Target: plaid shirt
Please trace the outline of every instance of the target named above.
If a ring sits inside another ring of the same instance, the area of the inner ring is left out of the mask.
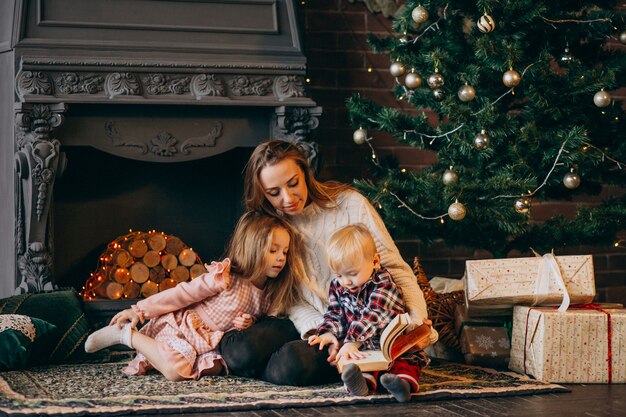
[[[381,268],[373,272],[371,277],[355,294],[340,285],[336,278],[331,281],[329,292],[329,304],[322,323],[317,329],[316,334],[320,335],[327,332],[334,334],[342,343],[357,342],[362,342],[362,349],[380,349],[380,335],[388,323],[397,315],[405,312],[405,307],[400,290],[393,282],[390,274],[385,268]]]

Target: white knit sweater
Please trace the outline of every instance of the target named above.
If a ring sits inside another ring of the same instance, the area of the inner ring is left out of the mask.
[[[401,289],[405,303],[415,324],[420,325],[427,316],[427,308],[424,297],[410,266],[404,261],[378,213],[365,197],[353,189],[342,193],[338,198],[336,207],[323,208],[312,202],[299,215],[290,217],[290,221],[301,234],[304,245],[304,265],[309,278],[324,294],[328,294],[332,275],[326,256],[325,249],[329,236],[338,229],[349,224],[362,223],[366,225],[374,238],[377,250],[381,257],[381,263],[391,274],[395,282]],[[327,308],[329,296],[322,298],[308,288],[303,288],[304,302],[291,308],[288,315],[303,338],[307,332],[318,327]],[[437,332],[433,330],[432,343],[438,339]]]

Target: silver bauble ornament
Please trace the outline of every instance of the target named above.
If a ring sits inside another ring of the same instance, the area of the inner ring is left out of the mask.
[[[406,70],[402,63],[398,61],[392,63],[389,69],[391,74],[395,77],[397,77],[402,76],[405,72]]]
[[[477,22],[477,26],[480,31],[484,33],[487,33],[493,31],[495,27],[495,22],[492,17],[488,15],[485,13],[484,15],[479,18]]]
[[[437,88],[432,91],[435,100],[437,101],[441,101],[445,99],[446,94],[445,90],[438,88]]]
[[[429,19],[429,14],[427,10],[423,6],[419,5],[412,10],[411,15],[412,18],[415,23],[420,24],[424,23],[425,22]]]
[[[622,32],[621,32],[619,36],[619,40],[622,44],[626,44],[626,30]]]
[[[422,83],[422,79],[421,78],[417,73],[413,72],[409,72],[406,76],[404,82],[406,87],[410,89],[415,89],[420,87]]]
[[[510,69],[504,73],[502,78],[503,84],[507,87],[511,88],[516,86],[520,83],[521,79],[521,75],[516,71],[512,69]]]
[[[452,184],[457,182],[458,180],[458,175],[456,171],[451,167],[450,169],[446,169],[443,174],[442,177],[443,184],[446,185]]]
[[[465,206],[457,201],[453,202],[448,208],[448,214],[451,219],[457,221],[463,220],[466,215],[466,210]]]
[[[464,102],[468,102],[474,99],[476,93],[475,88],[467,84],[459,88],[458,92],[458,96],[460,100]]]
[[[475,136],[473,140],[474,145],[478,150],[482,150],[487,148],[489,145],[490,139],[485,130],[483,128],[480,133]]]
[[[436,88],[440,87],[444,84],[444,80],[442,76],[439,72],[436,72],[432,74],[427,78],[427,84],[428,84],[430,88]]]
[[[581,182],[581,179],[579,175],[573,172],[569,172],[571,173],[566,173],[563,178],[563,183],[567,189],[577,189]]]
[[[594,95],[593,100],[595,105],[600,108],[605,107],[610,105],[612,101],[612,99],[609,93],[603,90],[601,90]]]
[[[360,145],[366,142],[367,138],[367,132],[366,130],[362,128],[357,128],[353,133],[353,140],[356,144]]]
[[[531,200],[526,197],[517,198],[514,204],[515,211],[521,214],[525,214],[529,212],[531,207]]]
[[[574,58],[569,52],[569,48],[565,48],[563,55],[562,54],[559,60],[560,64],[564,66],[567,66],[572,63],[572,62]]]

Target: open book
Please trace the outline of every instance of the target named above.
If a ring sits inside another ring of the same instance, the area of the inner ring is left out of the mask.
[[[380,343],[381,345],[381,350],[368,350],[362,351],[368,354],[364,359],[347,359],[343,356],[337,363],[337,369],[341,373],[346,365],[350,363],[355,363],[361,370],[365,372],[388,369],[390,363],[413,347],[415,347],[420,350],[428,346],[430,340],[431,328],[428,324],[423,324],[404,334],[405,329],[409,326],[410,321],[408,312],[397,316],[386,326],[381,335]]]

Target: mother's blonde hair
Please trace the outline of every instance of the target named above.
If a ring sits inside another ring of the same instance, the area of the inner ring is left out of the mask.
[[[231,261],[231,272],[243,279],[255,280],[263,277],[265,273],[265,257],[272,244],[273,231],[278,228],[283,229],[290,235],[289,249],[286,256],[286,265],[276,278],[268,279],[266,283],[266,295],[271,300],[270,311],[276,313],[284,313],[291,306],[299,302],[301,298],[300,289],[300,283],[307,281],[301,259],[301,244],[298,235],[286,221],[280,218],[256,211],[250,211],[243,214],[238,221],[227,247],[226,255]]]
[[[308,163],[303,151],[295,145],[287,141],[279,140],[270,140],[261,143],[255,148],[249,159],[245,169],[244,196],[246,206],[248,210],[259,210],[274,215],[278,212],[265,197],[264,190],[259,177],[262,169],[287,159],[292,159],[303,172],[310,200],[322,207],[331,207],[335,205],[337,196],[343,191],[352,188],[350,185],[334,181],[321,182],[316,179]]]

